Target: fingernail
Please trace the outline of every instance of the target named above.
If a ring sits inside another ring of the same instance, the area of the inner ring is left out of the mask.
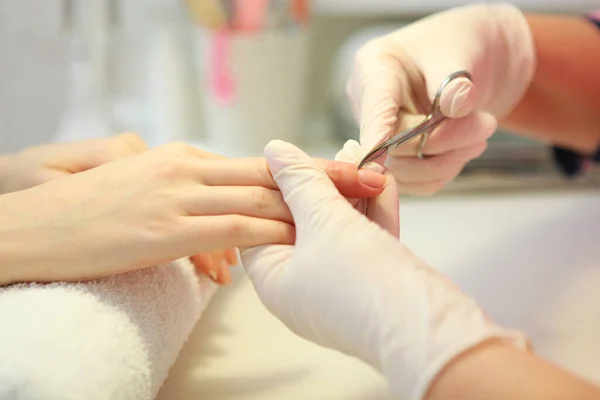
[[[212,280],[216,283],[220,283],[217,280],[217,272],[211,269],[212,270],[209,270],[208,274],[211,279]]]
[[[377,189],[385,187],[386,179],[387,179],[384,175],[371,171],[362,169],[358,171],[358,175],[359,179],[363,184],[372,188],[376,188]]]
[[[463,116],[467,108],[471,108],[470,100],[472,92],[472,85],[469,83],[463,83],[457,91],[455,95],[452,100],[450,108],[450,112],[452,116]]]

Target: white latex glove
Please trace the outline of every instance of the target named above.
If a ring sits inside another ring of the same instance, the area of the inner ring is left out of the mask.
[[[397,133],[418,124],[430,112],[433,99],[443,80],[454,71],[465,70],[472,74],[472,82],[464,78],[457,79],[447,86],[441,98],[441,108],[444,115],[451,118],[442,123],[432,134],[424,150],[427,159],[416,158],[418,139],[399,147],[388,155],[387,164],[396,177],[400,191],[415,194],[430,194],[440,189],[460,172],[466,163],[482,154],[487,146],[487,140],[497,128],[496,119],[506,115],[516,106],[531,82],[535,67],[535,52],[530,30],[524,16],[515,6],[505,3],[480,3],[457,8],[429,16],[388,35],[372,40],[359,50],[347,89],[355,117],[359,120],[361,144],[370,148]]]
[[[397,228],[398,216],[381,211],[397,209],[398,196],[392,183],[368,208],[379,215],[368,215],[373,221],[358,212],[341,196],[327,177],[311,164],[311,159],[291,144],[277,141],[269,143],[265,150],[270,169],[294,218],[297,234],[295,246],[274,245],[251,248],[242,252],[242,262],[261,300],[268,309],[295,333],[320,345],[360,358],[385,374],[396,397],[416,400],[422,398],[432,380],[447,363],[461,353],[489,338],[505,339],[525,348],[525,341],[520,334],[505,331],[493,325],[473,300],[418,259],[392,235],[377,224],[392,219]]]
[[[350,199],[350,202],[356,210],[362,214],[367,214],[369,218],[377,223],[395,237],[399,238],[399,219],[398,215],[399,209],[397,187],[391,172],[387,171],[388,183],[382,193],[375,198]],[[346,162],[358,165],[369,150],[361,145],[355,140],[348,140],[340,151],[335,155],[335,161]],[[378,164],[373,162],[367,164],[363,169],[371,170],[380,173],[384,173],[385,168]]]

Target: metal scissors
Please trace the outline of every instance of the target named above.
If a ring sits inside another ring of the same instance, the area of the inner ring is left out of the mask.
[[[446,86],[452,81],[457,78],[462,77],[472,80],[471,74],[466,71],[457,71],[446,77],[438,89],[432,105],[432,110],[425,120],[418,125],[408,129],[394,136],[373,148],[362,160],[358,167],[359,169],[368,163],[374,161],[392,150],[418,136],[421,135],[417,150],[417,158],[423,158],[423,150],[431,132],[443,121],[448,118],[442,114],[440,107],[440,101],[441,95]]]

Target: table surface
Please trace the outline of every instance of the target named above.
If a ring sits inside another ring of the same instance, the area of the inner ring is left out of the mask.
[[[465,291],[475,297],[489,314],[499,323],[524,330],[529,335],[538,354],[581,376],[600,384],[600,289],[600,206],[600,193],[547,193],[543,194],[448,197],[401,201],[402,236],[407,245],[425,260],[458,283]],[[276,399],[379,400],[390,399],[385,383],[372,369],[355,360],[311,344],[291,334],[263,308],[241,271],[237,271],[235,283],[219,292],[196,327],[158,396],[159,400],[173,400],[199,398],[206,400],[260,400]]]

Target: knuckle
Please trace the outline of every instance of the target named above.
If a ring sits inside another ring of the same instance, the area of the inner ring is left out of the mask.
[[[181,161],[170,157],[164,158],[159,158],[154,161],[151,168],[152,172],[156,177],[169,180],[173,180],[182,175],[184,168]]]
[[[251,190],[251,204],[254,210],[263,211],[268,209],[273,205],[273,200],[270,191],[267,189],[258,187]]]
[[[225,235],[226,235],[232,238],[237,239],[244,236],[245,230],[245,226],[242,219],[238,216],[232,215],[225,219],[223,228]]]
[[[173,237],[177,232],[177,224],[172,220],[168,218],[162,219],[151,219],[146,222],[145,230],[150,243],[164,241],[168,237]]]
[[[136,133],[132,132],[124,132],[116,137],[119,138],[119,142],[125,145],[128,150],[133,153],[138,153],[144,151],[148,148],[147,145],[141,136]]]
[[[164,149],[174,154],[181,155],[188,155],[193,154],[194,150],[194,147],[187,143],[183,142],[175,142],[165,145],[164,144]]]
[[[338,162],[328,162],[325,171],[331,181],[335,182],[339,182],[342,177],[344,176],[344,172],[347,167],[349,167],[349,164]]]
[[[276,188],[277,186],[267,162],[266,159],[261,159],[259,163],[256,164],[256,168],[257,174],[261,177],[261,181],[265,183],[265,186],[270,187]]]

